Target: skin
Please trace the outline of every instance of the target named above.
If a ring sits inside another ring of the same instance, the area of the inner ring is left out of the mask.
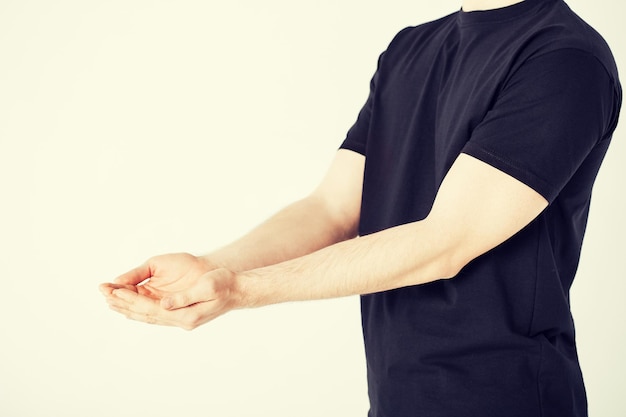
[[[506,174],[468,155],[461,154],[442,183],[431,212],[424,220],[395,227],[368,236],[346,239],[356,235],[364,157],[351,151],[340,149],[325,180],[311,196],[285,209],[238,241],[213,254],[198,258],[189,254],[171,254],[152,258],[142,265],[118,277],[114,283],[102,284],[101,289],[112,309],[134,320],[193,329],[233,309],[257,307],[281,302],[320,299],[370,293],[429,282],[440,279],[452,279],[463,266],[473,259],[505,241],[535,218],[547,205],[547,201],[532,189]],[[271,240],[262,245],[254,244],[271,235]],[[308,223],[317,216],[323,219]],[[318,221],[324,226],[317,228]]]
[[[521,2],[524,0],[510,0],[506,1],[500,0],[464,0],[462,6],[462,10],[466,12],[488,10],[510,6]]]
[[[521,182],[481,161],[465,154],[459,156],[443,181],[429,215],[423,220],[395,227],[363,237],[357,237],[365,157],[349,150],[339,150],[321,183],[309,196],[288,206],[240,239],[204,257],[183,253],[157,256],[99,287],[111,309],[133,320],[191,330],[234,309],[257,307],[283,302],[311,300],[372,293],[444,279],[453,279],[467,263],[505,241],[527,225],[547,207],[548,203],[542,196]],[[463,2],[463,11],[484,10],[511,5],[519,1],[468,1]]]

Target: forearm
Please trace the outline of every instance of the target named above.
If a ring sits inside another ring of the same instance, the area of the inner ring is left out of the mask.
[[[356,235],[357,219],[343,219],[332,216],[321,198],[312,195],[288,206],[236,241],[216,251],[204,256],[213,263],[236,272],[248,270],[278,263],[305,255],[341,241],[352,238]]]
[[[287,301],[318,299],[379,292],[455,276],[467,263],[504,242],[531,222],[549,204],[541,195],[520,181],[475,158],[462,154],[455,162],[441,185],[431,211],[426,219],[388,229],[369,235],[334,245],[300,258],[237,275],[242,306],[258,306]]]
[[[241,267],[208,268],[194,256],[180,254],[156,258],[128,273],[116,285],[106,285],[104,291],[114,309],[132,318],[147,322],[193,328],[235,308],[255,307],[289,301],[321,299],[379,292],[454,277],[470,261],[501,244],[524,228],[547,207],[548,201],[527,185],[475,158],[462,154],[453,165],[440,187],[428,217],[423,220],[395,227],[355,239],[340,241],[356,233],[359,195],[355,193],[346,203],[333,206],[334,198],[306,200],[285,210],[221,253],[230,256]],[[119,286],[123,284],[135,285],[149,277],[151,286],[159,282],[168,295],[158,301]],[[269,243],[261,243],[263,238],[269,238]],[[325,194],[336,197],[340,192]]]
[[[302,257],[274,265],[242,273],[238,277],[245,307],[254,307],[283,302],[330,298],[371,293],[424,283],[456,275],[462,262],[455,257],[454,243],[442,236],[427,222],[422,221],[396,227],[363,237],[339,243]]]

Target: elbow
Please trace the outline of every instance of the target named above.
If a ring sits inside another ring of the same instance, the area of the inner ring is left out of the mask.
[[[314,209],[318,216],[323,219],[324,224],[331,230],[334,236],[332,241],[337,242],[347,240],[357,237],[358,233],[358,227],[360,216],[360,207],[345,207],[339,206],[323,196],[318,196],[314,194],[308,197],[307,200]]]
[[[456,277],[465,266],[468,262],[463,261],[456,257],[452,256],[444,256],[444,258],[438,262],[438,268],[437,274],[439,277],[439,279],[448,280]]]
[[[452,245],[443,250],[437,258],[435,262],[435,274],[437,278],[446,280],[454,278],[458,275],[465,266],[471,262],[473,258],[467,254],[462,245]]]

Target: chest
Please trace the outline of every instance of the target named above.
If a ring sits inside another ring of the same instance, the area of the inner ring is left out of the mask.
[[[425,39],[416,39],[399,47],[391,56],[386,66],[381,68],[380,84],[376,94],[375,110],[386,133],[409,140],[432,140],[443,146],[451,145],[451,141],[467,140],[473,130],[495,104],[516,65],[516,49],[494,36],[472,36],[451,32]]]

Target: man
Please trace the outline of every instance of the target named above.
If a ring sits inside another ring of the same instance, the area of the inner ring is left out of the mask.
[[[368,99],[321,184],[307,198],[294,203],[239,240],[203,258],[181,253],[156,257],[101,288],[112,308],[132,319],[192,329],[235,308],[255,307],[281,302],[361,294],[371,417],[587,416],[584,386],[578,363],[568,293],[575,274],[586,223],[592,186],[616,125],[622,94],[614,61],[603,39],[559,0],[464,0],[460,11],[439,20],[401,31],[381,56]]]

